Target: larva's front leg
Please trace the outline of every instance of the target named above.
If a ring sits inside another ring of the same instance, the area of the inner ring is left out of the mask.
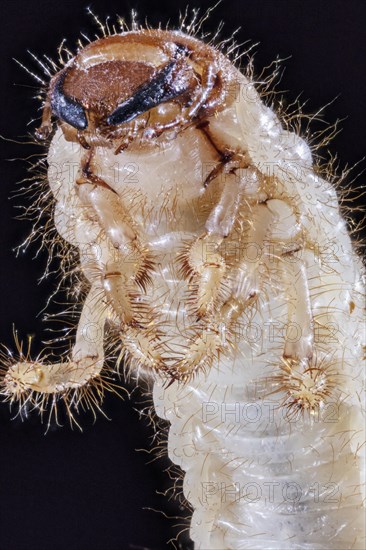
[[[100,179],[89,172],[88,177],[82,177],[77,180],[78,192],[81,201],[89,210],[91,216],[96,216],[103,235],[107,238],[103,246],[106,252],[101,259],[94,258],[94,273],[93,266],[89,270],[89,278],[100,280],[106,300],[114,314],[119,325],[123,348],[122,353],[127,363],[136,363],[144,368],[156,371],[164,367],[161,353],[163,347],[158,337],[151,309],[147,304],[143,292],[151,282],[150,273],[153,267],[153,261],[148,249],[142,244],[131,220],[119,196]]]
[[[108,314],[108,309],[105,302],[101,298],[101,288],[96,285],[91,288],[84,304],[77,330],[76,340],[69,359],[58,363],[50,364],[44,363],[40,360],[31,361],[27,358],[21,357],[19,362],[9,368],[4,381],[5,387],[3,391],[10,401],[17,400],[21,403],[29,399],[36,404],[51,394],[62,397],[68,397],[70,390],[79,390],[84,386],[90,383],[99,376],[103,366],[104,358],[103,345],[104,327]],[[73,399],[74,404],[78,399]]]
[[[149,273],[153,266],[153,260],[147,248],[143,246],[131,218],[117,193],[94,172],[92,163],[93,155],[93,149],[82,161],[81,173],[76,181],[78,195],[84,206],[91,209],[97,217],[100,226],[114,247],[125,259],[124,266],[127,278],[131,277],[138,286],[145,289],[147,284],[151,282]]]
[[[195,240],[181,255],[179,259],[182,265],[182,271],[192,284],[195,290],[196,304],[197,316],[202,317],[215,312],[220,304],[222,304],[227,294],[225,290],[225,276],[227,275],[228,267],[219,249],[223,242],[230,234],[237,219],[242,190],[245,185],[245,177],[240,179],[234,171],[226,174],[225,183],[219,201],[212,210],[205,224],[206,231]]]

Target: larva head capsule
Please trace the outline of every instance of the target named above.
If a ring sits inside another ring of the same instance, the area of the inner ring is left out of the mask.
[[[228,103],[228,90],[233,68],[227,59],[216,50],[200,41],[177,32],[154,30],[140,30],[102,38],[85,47],[51,78],[43,113],[42,124],[37,133],[37,138],[46,138],[52,130],[51,117],[56,116],[67,140],[80,142],[84,149],[94,145],[112,147],[118,142],[118,151],[126,148],[130,142],[138,137],[143,141],[160,135],[166,130],[181,130],[189,125],[225,108]]]

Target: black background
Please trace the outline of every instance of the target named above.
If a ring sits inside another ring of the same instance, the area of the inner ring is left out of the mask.
[[[90,417],[81,418],[84,433],[53,427],[45,437],[37,418],[24,422],[12,420],[6,405],[0,405],[0,550],[36,549],[77,550],[163,549],[169,539],[177,533],[174,520],[167,520],[160,511],[174,517],[180,509],[155,492],[167,485],[162,461],[147,465],[149,456],[134,449],[148,447],[151,431],[142,423],[130,402],[108,397],[105,408],[113,421],[100,418],[94,426]],[[338,152],[343,165],[358,162],[364,156],[365,98],[365,35],[366,3],[361,1],[267,0],[224,0],[215,10],[206,26],[207,30],[215,30],[221,18],[226,22],[222,37],[228,37],[240,24],[239,41],[251,40],[262,42],[256,49],[256,68],[268,65],[275,56],[289,57],[280,89],[290,90],[288,97],[293,100],[301,91],[304,98],[310,98],[307,109],[314,111],[334,98],[340,96],[326,111],[326,117],[330,122],[347,117],[342,123],[343,130],[330,147],[333,153]],[[151,25],[170,19],[176,23],[179,9],[184,10],[186,2],[158,2],[96,1],[91,3],[67,0],[1,0],[0,38],[1,66],[1,135],[7,139],[22,139],[36,124],[26,125],[37,114],[34,81],[11,60],[16,58],[30,67],[32,63],[26,51],[53,56],[62,38],[67,37],[69,47],[73,47],[81,31],[91,35],[96,28],[86,12],[87,4],[103,19],[117,13],[127,17],[132,8],[137,10],[142,22],[147,14]],[[41,347],[42,338],[46,336],[39,313],[53,287],[53,281],[36,285],[45,264],[45,255],[34,261],[31,253],[16,259],[11,247],[18,245],[29,228],[24,223],[15,221],[14,201],[7,201],[16,183],[25,176],[26,162],[17,159],[38,152],[34,147],[1,140],[0,192],[1,196],[1,280],[0,284],[1,322],[0,340],[13,348],[12,323],[20,330],[21,335],[36,334],[35,352]],[[195,2],[204,10],[214,2]],[[189,548],[183,538],[181,547]]]

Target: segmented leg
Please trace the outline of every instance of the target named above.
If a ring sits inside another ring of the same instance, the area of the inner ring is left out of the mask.
[[[153,268],[153,260],[147,248],[142,245],[132,221],[119,196],[102,180],[93,174],[90,161],[83,170],[82,175],[76,180],[78,193],[81,201],[97,219],[98,223],[108,240],[110,250],[106,257],[94,258],[96,269],[95,276],[101,278],[101,283],[108,303],[114,312],[120,326],[123,349],[122,354],[128,362],[132,362],[142,367],[156,371],[163,368],[163,362],[161,354],[162,345],[158,337],[157,329],[153,322],[154,316],[142,293],[151,282],[150,272]]]
[[[273,379],[278,385],[278,391],[285,392],[284,402],[292,413],[301,412],[305,410],[317,411],[319,407],[333,392],[337,385],[340,387],[340,374],[337,367],[339,359],[334,361],[330,354],[321,352],[315,342],[314,321],[314,316],[311,305],[311,298],[305,261],[292,255],[281,258],[282,268],[282,282],[287,298],[287,323],[284,333],[284,343],[282,363],[277,365]]]
[[[194,370],[211,364],[213,359],[228,349],[227,335],[226,330],[243,311],[246,306],[250,304],[251,290],[244,294],[245,278],[255,269],[245,269],[243,261],[234,267],[227,264],[220,250],[225,242],[234,240],[236,236],[231,234],[237,221],[242,204],[246,185],[251,176],[251,171],[245,168],[239,178],[235,172],[238,167],[235,159],[232,165],[226,164],[228,172],[225,183],[219,201],[211,212],[206,222],[206,232],[195,240],[178,258],[183,276],[187,279],[193,289],[194,313],[202,322],[201,331],[188,347],[184,356],[176,361],[174,367],[178,376],[186,376]],[[252,233],[253,239],[255,231],[259,233],[261,241],[265,238],[268,222],[258,231],[256,225]],[[259,205],[259,209],[268,209]],[[268,213],[268,220],[272,216]]]
[[[219,250],[220,246],[229,235],[236,221],[240,204],[244,180],[233,174],[228,174],[219,201],[210,214],[205,224],[206,232],[196,239],[179,257],[182,267],[183,274],[195,288],[196,302],[196,312],[199,318],[213,313],[224,300],[226,291],[224,283],[224,279],[227,272],[227,265]]]
[[[73,189],[68,200],[69,208],[72,202],[72,216],[63,216],[63,188],[56,185],[58,199],[55,222],[61,234],[75,246],[79,246],[81,270],[91,284],[91,288],[84,305],[78,326],[75,344],[69,359],[51,364],[41,358],[34,361],[22,355],[19,362],[11,365],[4,379],[3,395],[11,401],[18,401],[21,409],[24,400],[43,411],[43,403],[50,395],[53,400],[63,397],[70,410],[71,405],[77,408],[79,401],[85,392],[77,392],[93,385],[98,385],[104,361],[103,346],[105,321],[107,317],[119,327],[125,358],[143,368],[156,370],[162,367],[161,346],[156,327],[152,322],[153,314],[144,300],[143,290],[149,284],[152,261],[146,248],[142,245],[125,209],[117,194],[92,173],[88,164],[88,180],[85,171],[78,180],[78,194]],[[102,381],[100,397],[103,385],[108,387],[108,381]]]
[[[5,395],[9,396],[10,400],[18,400],[22,403],[32,393],[31,401],[36,405],[42,400],[42,394],[54,394],[65,395],[71,390],[78,390],[99,376],[103,366],[104,358],[103,346],[104,326],[109,312],[106,304],[101,298],[101,288],[95,285],[91,289],[85,301],[79,323],[75,343],[69,360],[59,363],[49,364],[36,361],[29,361],[19,362],[10,367],[5,377]]]

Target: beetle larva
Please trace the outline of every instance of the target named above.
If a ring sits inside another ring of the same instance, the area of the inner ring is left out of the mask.
[[[121,360],[127,368],[156,376],[154,400],[157,413],[171,423],[168,445],[169,457],[185,471],[184,494],[194,509],[190,534],[197,548],[363,548],[361,454],[364,448],[361,363],[362,343],[362,271],[339,212],[336,191],[315,171],[309,146],[298,135],[284,128],[272,110],[263,104],[252,81],[242,74],[216,49],[180,32],[136,30],[102,38],[84,47],[50,79],[38,138],[52,136],[48,156],[48,180],[55,200],[54,223],[61,237],[80,252],[80,273],[88,289],[70,359],[51,365],[28,357],[10,366],[4,378],[3,393],[10,401],[29,402],[42,409],[45,401],[65,400],[71,411],[93,386],[102,387],[104,354],[103,341],[106,327],[118,333]],[[52,116],[58,119],[53,133]]]

